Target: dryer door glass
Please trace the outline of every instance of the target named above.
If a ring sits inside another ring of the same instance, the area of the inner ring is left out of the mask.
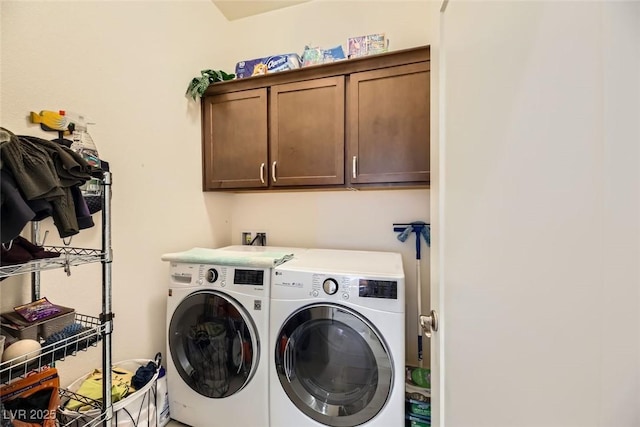
[[[354,311],[345,307],[329,304],[317,304],[300,309],[286,320],[280,331],[275,353],[276,368],[280,382],[288,396],[299,409],[318,422],[331,426],[355,426],[369,421],[383,408],[389,396],[393,382],[392,361],[386,345],[373,325]]]
[[[259,358],[258,336],[255,325],[247,312],[239,302],[227,295],[212,291],[200,291],[190,295],[182,301],[176,309],[171,319],[168,338],[172,360],[184,382],[201,395],[211,398],[224,398],[240,391],[252,378],[255,372]]]

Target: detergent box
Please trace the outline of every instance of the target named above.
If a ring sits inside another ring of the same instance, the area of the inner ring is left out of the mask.
[[[427,368],[420,368],[415,366],[407,365],[405,368],[405,399],[417,402],[424,402],[429,403],[431,396],[431,371]]]
[[[263,75],[272,73],[300,68],[301,62],[300,56],[294,53],[287,54],[275,55],[267,57],[241,61],[236,64],[235,73],[237,79],[259,75]]]
[[[378,34],[373,34],[349,38],[347,43],[348,49],[348,58],[354,58],[371,55],[382,53],[388,51],[389,41],[383,32]]]
[[[427,368],[422,368],[408,365],[405,369],[405,427],[427,427],[431,426],[431,370]]]
[[[317,47],[312,47],[306,46],[302,56],[302,67],[334,62],[340,60],[346,59],[346,57],[342,46],[338,46],[328,49],[324,49]]]

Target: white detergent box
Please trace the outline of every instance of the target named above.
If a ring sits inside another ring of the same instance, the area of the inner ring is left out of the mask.
[[[290,70],[300,68],[301,64],[301,60],[298,54],[292,53],[276,55],[267,57],[241,61],[236,64],[235,73],[237,79],[268,74],[276,72]]]

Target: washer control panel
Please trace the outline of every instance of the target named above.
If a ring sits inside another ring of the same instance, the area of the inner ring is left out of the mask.
[[[218,270],[214,268],[210,268],[206,271],[205,275],[206,281],[209,283],[215,283],[217,280],[219,276]]]
[[[267,268],[249,268],[232,266],[209,264],[181,263],[171,263],[170,268],[170,277],[169,288],[179,289],[180,288],[195,288],[200,287],[214,289],[225,290],[225,292],[236,292],[259,296],[269,296],[271,287],[271,269]]]
[[[228,269],[230,267],[222,266],[217,266],[199,265],[199,279],[205,284],[211,284],[217,286],[225,287],[227,283]]]
[[[332,278],[328,278],[323,281],[323,282],[322,286],[324,291],[327,295],[334,295],[338,290],[338,284],[336,280]]]

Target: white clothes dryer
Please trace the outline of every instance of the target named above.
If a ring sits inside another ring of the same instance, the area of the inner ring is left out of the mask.
[[[350,427],[354,426],[391,427],[404,425],[405,305],[404,272],[400,253],[310,249],[299,256],[273,270],[271,294],[269,387],[270,391],[270,427]]]

